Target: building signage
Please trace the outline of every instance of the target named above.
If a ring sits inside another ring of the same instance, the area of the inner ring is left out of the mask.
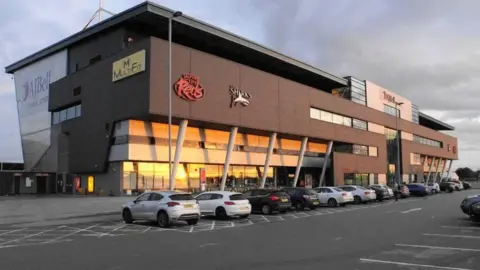
[[[251,94],[240,90],[235,86],[234,85],[230,85],[230,89],[231,101],[230,107],[232,108],[236,106],[238,104],[242,105],[244,107],[248,106],[250,103]]]
[[[199,81],[199,77],[188,73],[182,75],[174,85],[174,90],[177,95],[181,98],[188,101],[196,101],[202,99],[204,96],[205,92]]]
[[[396,103],[395,97],[394,96],[390,94],[385,91],[382,92],[383,96],[382,94],[384,100],[385,100],[392,103]]]
[[[131,76],[141,72],[145,71],[145,67],[146,51],[142,50],[119,60],[113,63],[112,72],[112,82],[115,82]]]
[[[452,148],[453,153],[456,154],[457,152],[457,148],[458,147],[454,146]]]

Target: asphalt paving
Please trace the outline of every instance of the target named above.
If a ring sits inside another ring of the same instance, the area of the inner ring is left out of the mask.
[[[459,208],[460,201],[469,194],[480,193],[480,189],[432,196],[422,199],[416,198],[365,205],[330,208],[271,216],[253,215],[247,220],[220,221],[213,219],[202,220],[197,226],[179,224],[167,230],[145,223],[131,225],[123,224],[120,220],[37,227],[0,227],[0,269],[13,270],[59,269],[84,270],[115,270],[148,268],[173,269],[279,269],[325,269],[340,270],[413,269],[480,270],[480,225],[469,221]]]

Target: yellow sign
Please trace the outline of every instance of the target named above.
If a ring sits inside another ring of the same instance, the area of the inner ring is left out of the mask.
[[[115,82],[141,72],[145,71],[146,53],[145,49],[135,53],[117,61],[113,63],[112,74],[112,82]]]
[[[88,191],[89,193],[93,193],[94,191],[94,177],[92,176],[88,176]]]

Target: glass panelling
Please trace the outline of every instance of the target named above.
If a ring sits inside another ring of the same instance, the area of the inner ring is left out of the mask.
[[[347,173],[345,174],[344,175],[344,184],[347,185],[351,185],[364,186],[364,187],[368,186],[370,181],[369,182],[370,177],[369,174],[359,174]]]
[[[333,123],[343,125],[343,119],[344,117],[340,115],[334,114],[332,114],[333,116],[332,115],[333,119]]]
[[[353,119],[352,125],[353,127],[358,129],[367,130],[367,122],[365,121],[360,120],[356,119]]]
[[[368,146],[358,145],[353,145],[353,154],[360,155],[368,155]]]
[[[351,97],[359,100],[365,101],[366,99],[366,97],[362,94],[357,93],[353,92],[351,93]]]
[[[77,117],[81,116],[81,104],[74,106],[55,112],[53,112],[52,124],[57,124],[67,120],[73,119]],[[58,114],[58,121],[56,118]]]
[[[351,101],[356,103],[358,104],[365,105],[366,103],[366,101],[364,100],[360,100],[352,97],[351,100]]]
[[[81,104],[80,104],[76,106],[75,107],[76,113],[76,117],[82,116],[81,115]]]
[[[320,120],[330,122],[332,122],[332,113],[324,111],[321,111]]]
[[[320,114],[320,110],[314,108],[310,108],[310,117],[314,119],[320,120],[321,119]]]
[[[364,88],[360,88],[353,86],[351,88],[351,92],[354,93],[361,94],[359,95],[365,96],[365,88],[363,87]]]
[[[352,119],[348,117],[344,117],[343,120],[343,125],[350,127],[352,126]]]
[[[67,112],[66,110],[62,110],[61,112],[60,110],[60,115],[59,119],[61,119],[58,121],[62,122],[66,120],[67,120]]]
[[[52,118],[52,123],[55,124],[59,123],[60,119],[60,115],[59,112],[53,112],[52,114],[53,120]]]
[[[71,107],[65,110],[67,110],[67,120],[72,119],[76,117],[76,112],[75,107]]]

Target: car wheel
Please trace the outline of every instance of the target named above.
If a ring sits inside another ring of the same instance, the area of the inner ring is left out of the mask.
[[[189,219],[191,220],[187,220],[187,224],[190,225],[196,225],[198,223],[199,219]]]
[[[222,207],[217,207],[217,208],[215,212],[215,216],[221,219],[226,219],[228,217],[227,214],[226,210]]]
[[[270,215],[272,212],[271,207],[267,204],[266,204],[262,206],[261,210],[264,215]]]
[[[131,212],[129,209],[124,209],[122,215],[123,219],[126,224],[130,224],[133,223],[134,220],[133,220]]]
[[[304,209],[305,205],[304,207],[303,203],[299,203],[295,205],[296,210],[299,211],[305,210]]]
[[[327,201],[329,202],[327,202],[329,207],[336,207],[337,205],[337,201],[334,199],[332,198]]]
[[[360,196],[354,196],[354,200],[355,204],[361,204],[362,202],[362,200]]]
[[[460,191],[460,188],[459,187],[455,187],[456,192],[457,191]]]
[[[246,215],[241,215],[238,217],[243,218],[248,218],[249,216],[249,214],[244,214]]]
[[[167,213],[163,211],[160,211],[157,215],[157,222],[158,226],[162,228],[166,228],[170,227],[171,224]]]

